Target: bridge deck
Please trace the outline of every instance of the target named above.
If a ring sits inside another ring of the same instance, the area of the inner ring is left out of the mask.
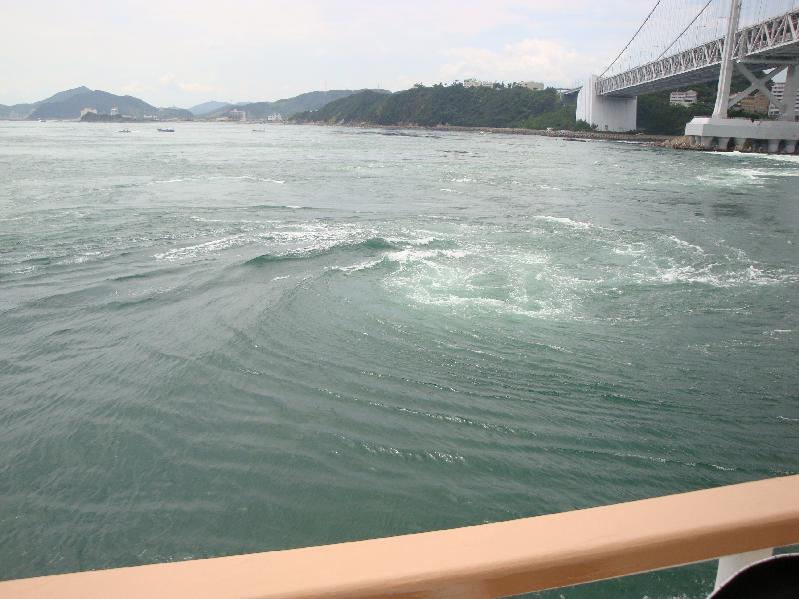
[[[669,90],[719,78],[721,58],[723,54],[724,39],[717,39],[612,76],[601,79],[597,82],[597,91],[600,95],[628,97]],[[766,68],[783,64],[787,61],[799,63],[799,10],[794,10],[740,30],[736,35],[734,58],[760,68]]]

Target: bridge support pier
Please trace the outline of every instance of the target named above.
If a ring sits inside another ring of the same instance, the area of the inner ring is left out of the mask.
[[[692,137],[705,149],[714,148],[723,151],[727,149],[730,138],[734,138],[736,151],[742,149],[749,139],[753,145],[766,145],[768,153],[775,153],[781,150],[786,153],[795,153],[799,139],[799,122],[775,121],[764,120],[756,121],[740,118],[696,117],[686,125],[685,134]]]
[[[576,118],[595,126],[602,131],[624,132],[636,130],[637,97],[620,97],[599,95],[596,90],[596,86],[599,76],[592,75],[579,92],[577,102]]]
[[[794,153],[799,137],[799,123],[795,122],[795,107],[799,77],[799,69],[795,63],[773,69],[761,79],[740,61],[734,62],[736,36],[738,29],[742,0],[730,0],[730,10],[720,67],[720,75],[715,107],[712,117],[696,117],[686,125],[685,135],[700,139],[703,148],[709,149],[715,146],[716,150],[727,151],[730,138],[735,138],[735,149],[741,149],[749,139],[755,147],[766,146],[768,153],[777,153],[781,147],[788,153]],[[777,121],[758,121],[728,117],[728,109],[755,90],[759,90],[781,108],[782,117]],[[764,85],[782,70],[787,70],[783,101],[779,102]],[[733,73],[736,68],[748,78],[751,84],[747,89],[731,98],[730,85]]]

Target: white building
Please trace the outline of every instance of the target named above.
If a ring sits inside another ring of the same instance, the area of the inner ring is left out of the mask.
[[[522,86],[532,90],[537,91],[544,90],[546,87],[544,83],[533,81],[525,81],[520,83]]]
[[[773,82],[771,90],[772,94],[778,101],[782,102],[784,94],[785,82]],[[778,117],[781,113],[780,109],[773,104],[770,103],[768,113],[770,117]],[[799,115],[799,94],[797,94],[796,105],[796,115]]]
[[[677,91],[671,92],[669,101],[670,105],[679,105],[687,107],[696,104],[698,100],[698,92],[694,90],[688,90],[686,91]]]
[[[471,78],[463,80],[463,87],[493,87],[495,82],[483,81],[477,79]]]
[[[267,122],[281,122],[284,120],[283,119],[282,115],[278,113],[274,113],[267,116]]]
[[[230,119],[234,121],[246,121],[246,111],[236,109],[232,109],[229,113]]]
[[[110,109],[110,116],[117,116],[119,115],[119,111],[118,107],[115,106]]]

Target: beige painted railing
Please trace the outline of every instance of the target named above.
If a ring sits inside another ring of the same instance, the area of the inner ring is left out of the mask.
[[[471,527],[317,547],[7,581],[0,583],[0,598],[117,599],[183,598],[187,599],[406,598],[474,598],[497,597],[615,577],[799,542],[799,475],[601,507]]]

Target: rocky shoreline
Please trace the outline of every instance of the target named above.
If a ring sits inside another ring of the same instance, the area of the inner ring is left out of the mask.
[[[321,121],[309,121],[302,123],[293,122],[292,124],[300,124],[362,128],[384,129],[389,130],[400,129],[432,131],[467,132],[513,135],[531,135],[582,141],[590,140],[625,141],[669,147],[667,144],[673,140],[676,136],[664,135],[655,135],[639,133],[623,133],[596,131],[578,131],[549,129],[545,130],[520,128],[488,127],[457,126],[453,125],[423,126],[412,124],[382,125],[367,122],[355,123],[332,123]]]

